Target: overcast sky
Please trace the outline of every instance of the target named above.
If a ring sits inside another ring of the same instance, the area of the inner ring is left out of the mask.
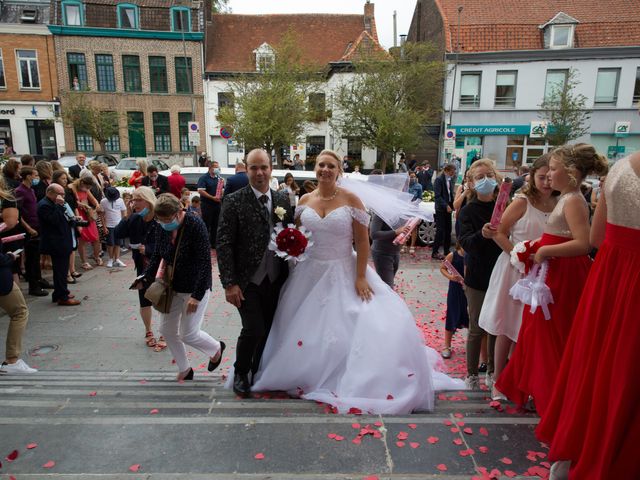
[[[363,14],[365,0],[230,0],[229,4],[233,12],[239,14],[288,13],[330,13]],[[407,34],[416,4],[416,0],[374,0],[376,22],[379,38],[383,46],[388,49],[393,46],[393,11],[397,10],[398,35]]]

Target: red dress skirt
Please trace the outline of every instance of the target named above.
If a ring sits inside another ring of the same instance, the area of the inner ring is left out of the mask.
[[[557,377],[556,385],[547,411],[536,431],[537,436],[551,446],[550,460],[572,460],[571,479],[640,479],[640,383],[636,369],[640,350],[640,230],[607,224],[605,240],[597,255],[576,313],[574,324]]]
[[[552,293],[553,301],[549,306],[551,316],[550,320],[545,320],[541,307],[531,314],[529,306],[525,306],[523,315],[522,324],[514,351],[505,369],[501,374],[495,387],[516,405],[525,405],[530,395],[533,396],[538,413],[543,416],[550,400],[556,376],[571,328],[575,312],[592,262],[587,255],[572,257],[559,257],[548,259],[549,267],[546,282]],[[560,244],[572,240],[569,238],[544,233],[539,246]]]

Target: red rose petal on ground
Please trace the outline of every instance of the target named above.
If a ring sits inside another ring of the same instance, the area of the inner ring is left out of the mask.
[[[459,455],[465,457],[471,455],[472,455],[475,453],[473,449],[469,448],[469,449],[459,451]]]
[[[397,438],[399,440],[406,440],[408,437],[409,436],[407,432],[400,431],[402,432],[398,433]]]
[[[506,470],[503,472],[505,476],[509,478],[513,478],[517,476],[517,473],[513,471],[509,470]]]
[[[380,421],[376,421],[374,424],[374,426],[379,427],[380,427],[384,424]]]
[[[344,437],[339,435],[336,435],[334,438],[335,441],[343,441],[344,439]]]
[[[155,414],[159,413],[159,410],[154,408],[155,409],[150,410],[149,414],[150,413],[151,414]]]
[[[445,420],[443,421],[444,425],[449,426],[453,425],[453,422],[450,420]]]
[[[253,457],[257,460],[263,460],[265,457],[266,456],[262,453],[258,453]]]
[[[416,442],[410,442],[410,444],[411,448],[415,449],[420,447],[420,443]]]
[[[405,446],[405,442],[401,441],[397,441],[396,444],[397,447],[400,448],[404,447]]]
[[[330,433],[326,436],[330,439],[335,439],[336,435],[335,433]]]
[[[11,462],[17,459],[19,455],[19,454],[18,450],[14,450],[9,454],[7,455],[6,460],[9,462]]]
[[[487,436],[489,435],[488,430],[484,427],[480,427],[479,430],[480,435]]]
[[[465,434],[472,435],[473,433],[471,428],[467,427],[468,428],[464,428],[463,431]]]
[[[446,465],[444,464],[440,464],[435,467],[440,471],[446,471],[448,470]]]
[[[28,449],[33,449],[37,448],[38,444],[36,443],[30,443],[25,447]]]
[[[454,427],[449,430],[453,433],[458,433],[460,430],[456,427]]]
[[[89,393],[89,396],[95,397],[97,394],[97,392],[95,391],[93,391]]]
[[[51,460],[50,460],[41,466],[44,468],[49,469],[54,467],[55,466],[55,462]]]
[[[511,465],[513,463],[511,459],[507,457],[504,457],[498,460],[500,461],[506,465]]]
[[[458,438],[453,439],[453,441],[454,444],[459,446],[463,444],[463,443],[462,439]]]
[[[363,480],[379,480],[379,477],[375,475],[371,475],[371,476],[364,477]]]
[[[427,439],[427,440],[430,444],[434,444],[438,442],[440,438],[432,436]]]
[[[361,425],[357,423],[353,423],[352,426],[352,428],[356,429],[360,429],[361,427]]]
[[[488,447],[484,446],[479,446],[478,449],[482,454],[483,452],[483,454],[488,452],[489,451]]]
[[[412,429],[416,429],[417,427],[417,425],[415,424],[408,424],[408,427]]]
[[[361,437],[357,437],[352,440],[353,445],[354,444],[359,445],[361,444]]]

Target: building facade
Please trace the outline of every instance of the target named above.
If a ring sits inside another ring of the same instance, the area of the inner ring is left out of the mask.
[[[118,112],[119,134],[110,138],[106,145],[107,152],[123,156],[163,158],[170,163],[182,162],[188,165],[193,161],[194,151],[204,145],[203,135],[197,145],[189,141],[188,122],[195,121],[204,126],[203,99],[203,65],[204,11],[209,2],[177,2],[165,0],[119,2],[111,0],[54,0],[52,4],[52,23],[49,27],[54,36],[60,95],[64,110],[65,100],[80,95],[98,110]],[[68,152],[92,152],[98,150],[99,144],[81,128],[65,125],[65,135]]]
[[[593,143],[599,151],[612,159],[640,149],[640,119],[637,114],[640,96],[640,11],[626,9],[624,2],[579,0],[558,5],[543,1],[533,1],[526,4],[512,0],[498,4],[476,0],[420,0],[417,5],[409,36],[411,41],[432,41],[441,46],[448,70],[443,101],[444,127],[449,130],[449,140],[441,143],[443,160],[456,156],[468,164],[476,156],[493,158],[501,169],[511,170],[514,166],[531,162],[553,147],[540,132],[540,105],[557,89],[564,85],[571,69],[579,83],[573,93],[586,96],[586,109],[591,111],[587,134],[574,140]]]
[[[378,41],[373,3],[366,1],[363,14],[353,15],[311,14],[299,15],[251,15],[213,14],[207,25],[205,87],[205,99],[207,142],[207,149],[211,156],[223,165],[232,165],[244,156],[244,148],[235,141],[226,127],[218,121],[217,116],[221,107],[233,104],[234,97],[231,84],[238,74],[258,73],[261,63],[271,61],[274,51],[285,33],[292,31],[298,41],[302,61],[326,72],[325,80],[316,93],[310,96],[309,100],[319,114],[307,127],[304,135],[297,144],[291,145],[282,152],[283,156],[293,157],[296,153],[309,164],[325,147],[332,149],[367,168],[372,168],[377,158],[377,151],[365,148],[358,138],[342,138],[339,133],[333,131],[327,113],[332,110],[332,93],[342,84],[353,79],[352,62],[364,52],[384,52]]]
[[[24,1],[0,1],[0,154],[12,150],[18,154],[27,154],[42,155],[46,157],[56,155],[65,150],[64,137],[60,113],[55,57],[54,40],[46,25],[49,21],[49,0],[43,1],[33,0],[28,2]]]

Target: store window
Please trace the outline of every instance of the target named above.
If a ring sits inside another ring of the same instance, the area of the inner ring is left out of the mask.
[[[117,6],[118,18],[118,27],[125,29],[138,29],[139,27],[138,5],[124,3]]]
[[[564,88],[567,80],[568,74],[568,69],[557,69],[555,70],[547,70],[545,86],[545,92],[544,96],[546,100],[557,92],[561,92]]]
[[[190,122],[192,118],[191,112],[178,112],[179,124],[179,130],[180,150],[184,152],[192,150],[189,144],[188,133],[188,122]]]
[[[309,136],[306,140],[306,156],[307,162],[314,161],[320,152],[325,149],[325,136]]]
[[[511,168],[523,165],[530,165],[539,157],[553,149],[555,147],[549,144],[545,138],[531,138],[527,136],[507,136],[507,144],[505,164],[506,168]]]
[[[149,59],[150,87],[151,93],[168,93],[168,88],[166,62],[165,56],[150,56]]]
[[[62,5],[62,9],[63,21],[64,25],[71,26],[82,26],[84,23],[83,11],[81,2],[76,0],[63,0]]]
[[[463,107],[479,108],[480,103],[481,73],[471,72],[463,72],[461,75],[460,94],[459,105]]]
[[[2,53],[2,51],[0,48],[0,88],[6,88],[6,83],[4,71],[4,65]]]
[[[138,55],[122,55],[124,86],[126,92],[142,92],[142,87],[140,65],[140,60]]]
[[[96,65],[97,81],[98,91],[107,91],[111,92],[115,91],[115,84],[113,58],[112,55],[102,54],[95,55]]]
[[[636,104],[640,103],[640,67],[638,67],[636,73],[635,83],[633,97],[633,103]],[[1,57],[0,59],[0,65],[1,63]],[[1,51],[0,54],[1,56]],[[1,69],[1,64],[0,67]]]
[[[186,7],[173,7],[170,9],[171,19],[171,27],[172,31],[182,31],[187,32],[191,31],[191,26],[190,9]]]
[[[596,106],[615,106],[617,102],[620,72],[620,68],[602,68],[598,70],[595,96],[595,100],[594,102]]]
[[[71,53],[67,53],[67,58],[69,78],[69,87],[73,90],[86,90],[88,87],[88,80],[85,55],[82,53]]]
[[[170,152],[171,150],[170,118],[169,112],[153,112],[154,148],[156,152]]]
[[[517,71],[498,71],[496,75],[496,82],[495,105],[497,107],[515,107],[516,101]]]
[[[192,93],[192,59],[189,57],[175,57],[175,64],[176,90],[177,93]]]
[[[38,63],[37,54],[35,50],[17,50],[16,53],[17,57],[20,83],[20,89],[40,89],[40,85]]]

